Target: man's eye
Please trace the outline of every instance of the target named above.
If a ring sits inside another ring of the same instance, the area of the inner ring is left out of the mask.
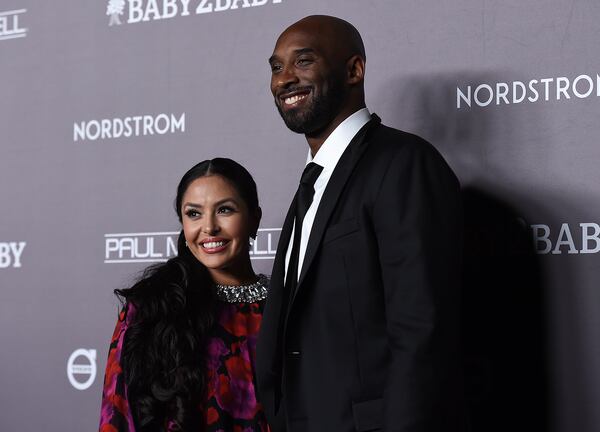
[[[313,61],[313,59],[311,58],[301,58],[299,59],[298,59],[297,63],[301,65],[307,65],[312,63]]]
[[[271,64],[271,71],[273,72],[277,72],[281,70],[282,69],[281,65],[277,64]]]

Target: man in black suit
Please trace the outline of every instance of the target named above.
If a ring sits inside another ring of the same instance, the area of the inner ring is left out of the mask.
[[[462,429],[460,381],[458,355],[458,310],[461,238],[461,216],[458,181],[439,153],[422,138],[381,125],[380,118],[366,110],[364,99],[365,50],[359,32],[350,24],[335,17],[309,16],[287,28],[278,39],[270,63],[272,71],[271,88],[279,112],[290,130],[305,134],[310,149],[306,168],[282,229],[257,350],[257,371],[259,395],[274,431],[304,432],[323,431],[332,432],[361,431],[444,432]]]

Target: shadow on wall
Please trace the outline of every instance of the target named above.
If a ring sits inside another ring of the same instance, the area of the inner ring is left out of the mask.
[[[475,188],[464,188],[463,193],[465,212],[465,235],[463,305],[463,326],[464,362],[469,415],[473,432],[528,431],[549,431],[547,350],[546,341],[545,293],[538,257],[532,249],[531,238],[527,228],[513,208],[488,194]]]
[[[463,182],[481,173],[488,173],[489,155],[496,150],[490,138],[500,135],[505,142],[515,142],[514,129],[511,124],[510,108],[496,106],[493,102],[484,109],[477,109],[474,94],[470,95],[473,109],[469,109],[465,102],[461,100],[461,109],[457,109],[457,85],[466,92],[466,86],[481,83],[491,83],[502,80],[494,72],[480,75],[464,74],[425,75],[402,77],[392,89],[387,88],[379,96],[379,100],[383,100],[387,110],[382,118],[386,124],[386,117],[391,114],[391,119],[395,120],[394,126],[420,135],[435,145],[449,161]]]
[[[539,256],[534,253],[530,230],[524,220],[525,210],[518,207],[527,198],[509,193],[501,195],[515,198],[503,199],[495,192],[507,187],[494,184],[496,163],[490,155],[499,139],[505,141],[518,139],[519,126],[524,128],[523,119],[511,118],[511,110],[492,106],[484,110],[457,110],[456,89],[458,85],[501,81],[491,74],[474,75],[466,73],[458,75],[418,76],[401,79],[396,87],[399,92],[387,92],[381,99],[391,106],[391,117],[400,128],[419,134],[433,143],[442,152],[461,180],[465,210],[465,250],[462,319],[463,329],[463,355],[465,371],[467,406],[471,432],[550,431],[548,348],[546,341],[548,332],[546,315],[547,293],[543,282]],[[389,100],[391,93],[395,100]]]

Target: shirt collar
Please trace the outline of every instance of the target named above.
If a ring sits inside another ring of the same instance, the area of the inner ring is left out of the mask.
[[[366,108],[362,108],[345,119],[329,136],[324,142],[313,159],[309,149],[306,164],[313,162],[322,166],[324,171],[332,171],[335,167],[341,156],[354,137],[358,132],[371,118],[370,111]]]

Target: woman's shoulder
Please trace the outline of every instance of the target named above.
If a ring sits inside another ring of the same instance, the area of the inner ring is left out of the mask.
[[[122,326],[127,327],[132,323],[136,315],[137,307],[133,301],[126,301],[122,306],[119,314],[118,319]]]

